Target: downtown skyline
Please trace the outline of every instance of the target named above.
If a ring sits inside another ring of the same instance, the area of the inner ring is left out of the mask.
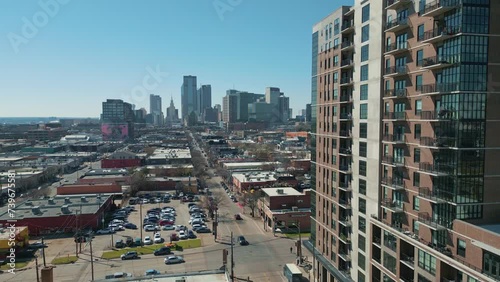
[[[0,28],[4,38],[0,43],[0,58],[3,62],[0,92],[11,97],[2,102],[1,117],[39,116],[78,117],[98,117],[102,99],[120,99],[136,105],[136,109],[144,107],[149,110],[149,94],[156,94],[166,101],[173,97],[175,105],[181,106],[180,88],[183,75],[194,75],[200,78],[197,86],[211,83],[213,104],[222,104],[222,98],[228,89],[234,89],[257,93],[266,87],[278,87],[288,94],[294,115],[310,103],[310,27],[317,19],[327,15],[331,4],[320,1],[288,1],[286,11],[279,2],[269,3],[262,1],[241,1],[233,6],[218,6],[213,4],[226,1],[167,1],[149,1],[146,5],[133,1],[122,2],[110,1],[105,3],[69,1],[65,5],[58,2],[58,7],[45,25],[35,25],[37,32],[28,40],[21,42],[12,40],[23,36],[24,18],[31,23],[45,9],[37,3],[21,4],[12,1],[0,4],[5,8],[0,11],[4,23]],[[188,23],[183,22],[186,13],[191,13],[196,19]],[[145,80],[149,83],[149,87],[144,87]],[[137,91],[142,87],[147,91]]]

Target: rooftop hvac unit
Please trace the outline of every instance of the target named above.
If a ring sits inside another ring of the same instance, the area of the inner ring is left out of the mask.
[[[174,281],[176,282],[186,282],[186,279],[184,278],[179,278]]]
[[[52,205],[56,203],[55,202],[53,198],[49,198],[51,199],[48,199],[48,204]]]
[[[85,196],[82,196],[81,198],[81,202],[87,202],[87,200]]]
[[[276,190],[277,194],[284,194],[284,190],[282,189],[278,189]]]
[[[298,207],[297,206],[293,206],[292,209],[292,211],[298,211]]]
[[[61,212],[64,214],[68,214],[72,212],[69,210],[69,206],[68,205],[65,205],[61,206]]]
[[[41,212],[40,208],[39,206],[36,206],[32,207],[32,213],[35,214],[40,214]]]
[[[71,201],[69,197],[66,197],[65,199],[65,203],[71,203]]]
[[[27,200],[25,204],[28,206],[32,206],[33,205],[31,201],[29,199],[28,202]]]

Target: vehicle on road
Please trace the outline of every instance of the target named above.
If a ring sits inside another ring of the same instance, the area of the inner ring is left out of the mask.
[[[137,259],[139,258],[138,253],[135,251],[130,251],[126,253],[121,255],[121,258],[122,260]]]
[[[112,279],[121,278],[132,277],[134,276],[130,273],[118,272],[115,273],[110,275],[106,275],[105,278],[106,279]]]
[[[124,228],[129,229],[138,229],[136,225],[131,223],[125,223],[123,226]]]
[[[160,248],[155,250],[154,253],[155,256],[165,255],[169,255],[172,254],[171,249],[168,247],[162,247]]]
[[[238,241],[241,246],[245,246],[250,244],[249,243],[245,238],[244,236],[238,236]]]
[[[146,236],[143,241],[144,245],[149,245],[153,244],[152,240],[151,240],[150,236]]]
[[[169,256],[164,259],[165,264],[174,264],[181,263],[185,262],[183,258],[184,257],[178,256]]]
[[[195,230],[197,233],[211,233],[211,230],[209,228],[205,227],[201,227]]]
[[[283,273],[288,282],[302,281],[303,276],[301,271],[296,265],[292,263],[293,264],[286,264],[283,268]]]
[[[234,216],[235,220],[243,220],[243,219],[240,214],[235,214]]]
[[[31,244],[27,247],[34,249],[45,248],[47,248],[47,245],[41,242],[36,242]],[[81,236],[80,237],[86,238],[88,237]],[[85,240],[84,242],[86,242]]]
[[[103,229],[96,231],[97,236],[98,235],[109,234],[113,234],[117,232],[113,229],[107,228],[105,229]]]
[[[148,269],[150,270],[146,270],[144,275],[146,276],[157,275],[161,274],[161,272],[157,270],[153,269]]]

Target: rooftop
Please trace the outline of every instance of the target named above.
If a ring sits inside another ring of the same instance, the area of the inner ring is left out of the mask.
[[[183,149],[172,149],[160,148],[155,150],[152,156],[150,156],[150,159],[190,159],[191,157],[190,149],[189,148]]]
[[[127,169],[95,169],[88,171],[85,175],[85,176],[96,175],[127,175],[129,174]]]
[[[490,225],[480,225],[478,226],[484,229],[497,234],[498,235],[500,235],[500,224],[494,224]]]
[[[266,188],[260,189],[269,196],[271,197],[278,196],[303,196],[304,194],[300,192],[293,188],[289,187],[278,187],[274,188]]]
[[[11,217],[6,206],[1,208],[0,209],[0,220],[7,220],[43,217],[57,217],[63,215],[80,214],[80,209],[82,214],[94,214],[106,203],[111,194],[102,194],[98,195],[74,195],[56,196],[51,198],[35,199],[25,201],[20,203],[16,203],[15,216]]]
[[[226,168],[243,167],[256,167],[266,165],[277,165],[280,163],[278,162],[234,162],[232,163],[224,163],[224,166],[228,167]]]
[[[256,171],[254,172],[236,173],[232,174],[232,177],[236,179],[241,183],[252,182],[274,181],[276,181],[277,180],[276,175],[274,172],[268,171]]]
[[[10,228],[6,228],[9,226],[7,224],[4,229],[4,227],[0,228],[0,240],[5,240],[9,239],[11,233]],[[15,231],[14,234],[18,234],[27,228],[27,226],[21,226],[19,227],[15,227]]]

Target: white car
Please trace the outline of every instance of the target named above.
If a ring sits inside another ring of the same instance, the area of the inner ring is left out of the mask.
[[[179,256],[169,256],[164,259],[165,264],[170,264],[183,263],[184,261],[183,257]]]
[[[149,225],[145,225],[144,228],[145,231],[160,231],[160,230],[159,226]]]
[[[155,244],[160,243],[161,243],[165,240],[161,237],[161,234],[160,233],[156,233],[154,237],[154,240],[153,240]]]
[[[179,231],[179,239],[183,240],[188,239],[188,237],[187,233],[183,230]]]
[[[162,230],[175,230],[176,228],[176,226],[174,225],[164,225],[162,228]]]
[[[151,245],[152,243],[152,241],[150,237],[148,236],[146,236],[143,241],[144,245]]]
[[[205,221],[204,220],[200,218],[195,218],[197,219],[193,219],[189,221],[189,224],[192,225],[196,224],[200,224],[200,225],[205,223]]]
[[[176,231],[187,230],[187,227],[183,225],[177,225],[175,228]]]

